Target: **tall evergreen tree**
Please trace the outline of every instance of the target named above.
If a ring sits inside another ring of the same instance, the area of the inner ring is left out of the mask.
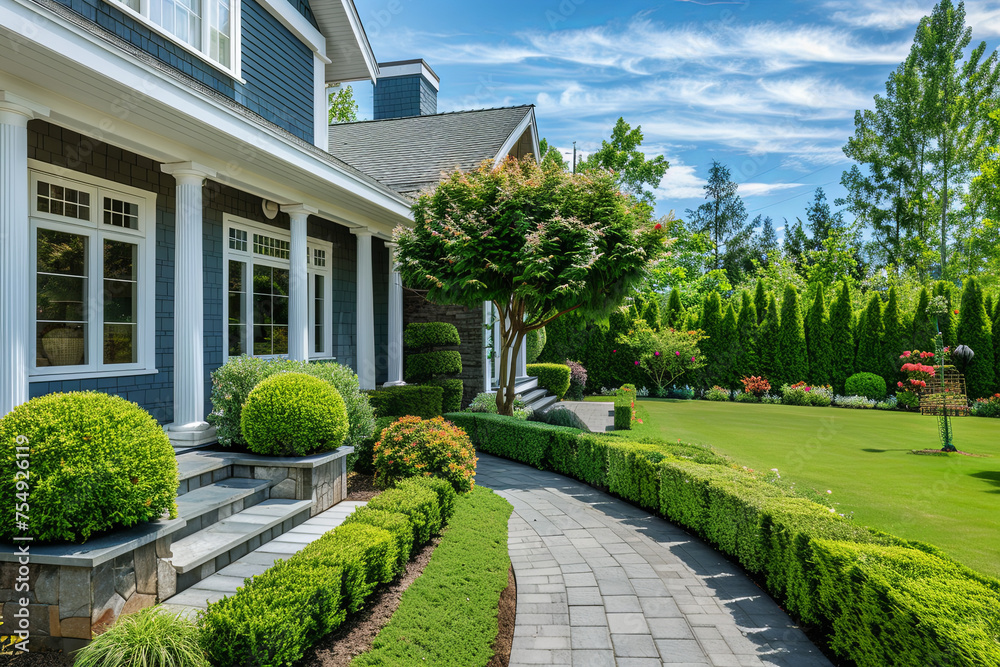
[[[702,386],[709,386],[720,381],[724,361],[723,357],[727,342],[723,339],[722,322],[722,311],[721,300],[718,292],[713,292],[705,297],[700,327],[707,337],[699,345],[701,352],[705,359],[705,365],[701,370]]]
[[[754,302],[746,291],[742,292],[741,306],[738,318],[739,340],[740,353],[738,374],[740,378],[760,374],[759,367],[758,342],[759,326]]]
[[[684,329],[686,318],[686,314],[680,299],[680,292],[676,289],[672,289],[669,296],[666,317],[666,322],[667,326],[677,329]]]
[[[783,248],[785,256],[799,267],[801,272],[807,263],[807,252],[810,248],[810,240],[803,227],[802,221],[797,219],[795,223],[790,225],[786,219],[785,228],[785,234]]]
[[[833,383],[833,355],[831,322],[826,310],[824,289],[818,289],[807,319],[807,343],[809,363],[810,381],[814,384],[824,385]]]
[[[747,215],[744,203],[738,193],[738,186],[731,178],[730,169],[717,161],[713,161],[707,182],[704,188],[706,201],[695,210],[687,210],[687,217],[694,230],[711,238],[713,244],[711,269],[725,269],[731,282],[737,282],[743,273],[751,268],[751,244],[753,229],[746,221]]]
[[[741,386],[739,373],[742,351],[739,345],[735,344],[739,338],[737,315],[731,302],[724,309],[724,314],[720,328],[720,337],[723,343],[721,354],[720,384],[730,389],[736,389]]]
[[[881,301],[877,294],[872,293],[869,299],[868,304],[859,321],[859,328],[857,334],[857,351],[855,363],[856,372],[867,372],[882,375],[883,365],[882,345],[884,333]]]
[[[843,225],[841,214],[832,212],[824,191],[822,187],[816,189],[813,201],[807,210],[807,221],[809,236],[809,250],[822,250],[826,248],[826,240],[835,229],[840,229]]]
[[[935,324],[927,312],[930,296],[926,287],[921,290],[913,315],[910,341],[913,348],[923,351],[934,351]]]
[[[995,307],[995,312],[992,323],[992,327],[994,348],[994,358],[995,380],[994,391],[1000,394],[1000,301],[998,301]]]
[[[889,296],[883,314],[883,337],[881,349],[882,361],[882,368],[879,373],[886,380],[887,386],[893,386],[898,379],[899,369],[899,357],[905,346],[904,331],[898,303],[896,288],[893,284],[890,288]]]
[[[642,316],[643,318],[650,327],[655,330],[660,328],[662,324],[659,303],[659,295],[654,294],[647,302],[643,311]]]
[[[763,322],[763,321],[767,314],[767,307],[768,305],[767,296],[764,289],[763,281],[758,280],[755,288],[754,303],[757,319],[758,328]]]
[[[809,376],[809,362],[804,327],[804,323],[799,303],[798,294],[792,285],[787,285],[784,292],[781,310],[778,347],[780,381],[784,383],[793,384],[800,381],[806,381]]]
[[[776,389],[780,387],[780,380],[779,376],[780,370],[778,337],[780,325],[780,319],[776,300],[773,294],[769,294],[765,317],[760,328],[759,341],[759,366],[762,374],[770,381],[772,388]]]
[[[982,292],[975,278],[970,277],[966,281],[962,297],[956,339],[956,345],[965,345],[972,349],[975,355],[965,372],[967,391],[970,398],[981,398],[991,395],[995,380],[995,364],[992,325],[986,313]]]
[[[846,381],[854,372],[855,349],[852,322],[853,315],[850,289],[845,280],[841,285],[838,296],[833,302],[830,316],[832,359],[833,363],[832,372],[832,382],[834,390],[837,394],[844,394]]]
[[[752,229],[761,228],[756,237],[755,247],[757,260],[764,266],[768,266],[770,261],[771,254],[780,251],[780,247],[771,216],[757,215],[751,224]],[[766,301],[764,305],[766,309]]]

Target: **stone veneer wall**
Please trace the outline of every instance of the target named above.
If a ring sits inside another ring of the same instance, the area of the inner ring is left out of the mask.
[[[483,316],[482,309],[470,310],[460,306],[444,306],[428,302],[421,291],[404,288],[404,327],[410,323],[449,322],[457,327],[461,341],[459,349],[462,358],[463,372],[459,377],[463,380],[464,385],[463,408],[467,406],[477,394],[482,392],[484,375],[483,362]]]

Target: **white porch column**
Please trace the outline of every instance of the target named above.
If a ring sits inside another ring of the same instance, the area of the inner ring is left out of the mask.
[[[482,365],[484,370],[483,375],[483,392],[491,392],[493,387],[493,362],[490,356],[491,349],[493,349],[491,342],[493,339],[493,328],[489,328],[493,320],[493,306],[491,302],[487,301],[483,303],[483,340]]]
[[[526,358],[526,342],[523,340],[521,345],[517,352],[515,371],[515,377],[519,379],[527,377],[527,372],[526,367],[527,363]]]
[[[388,381],[385,386],[398,386],[406,384],[403,380],[403,295],[401,277],[396,265],[396,250],[399,244],[393,243],[386,243],[389,250],[389,281],[388,304]]]
[[[26,281],[34,280],[34,272],[30,264],[30,251],[29,216],[30,204],[28,174],[27,123],[37,115],[49,115],[47,110],[4,91],[0,91],[0,418],[28,399],[28,375],[32,312]]]
[[[357,369],[360,389],[375,389],[375,347],[373,287],[372,232],[365,228],[355,228],[350,230],[357,238],[357,321],[356,342]]]
[[[309,358],[309,324],[308,273],[309,259],[307,241],[307,224],[308,216],[319,211],[305,206],[298,205],[282,207],[282,210],[290,214],[291,222],[290,270],[289,327],[288,355],[291,360],[304,361]]]
[[[215,172],[197,163],[188,162],[162,165],[162,170],[176,179],[174,311],[174,419],[171,430],[180,433],[197,434],[208,430],[204,404],[205,368],[203,345],[204,336],[203,211],[203,187],[205,179],[215,177]]]

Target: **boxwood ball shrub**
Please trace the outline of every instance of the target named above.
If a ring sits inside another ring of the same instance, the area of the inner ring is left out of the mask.
[[[335,449],[341,445],[348,431],[348,419],[345,404],[338,391],[322,380],[302,373],[282,373],[267,378],[251,391],[243,407],[241,422],[243,434],[250,450],[256,454],[276,456],[303,456]]]
[[[529,376],[537,377],[539,386],[543,387],[554,394],[561,400],[568,390],[570,386],[570,375],[571,371],[569,366],[564,364],[546,363],[539,364],[527,364],[527,372]]]
[[[178,483],[176,457],[164,430],[146,411],[120,397],[95,392],[44,395],[21,404],[0,420],[0,502],[12,510],[30,493],[30,534],[36,542],[66,541],[83,542],[96,533],[132,526],[157,519],[166,512],[174,519],[177,514],[175,499]],[[0,512],[0,537],[8,540],[23,533],[15,526],[15,511]],[[30,477],[23,472],[30,466]]]
[[[430,323],[412,323],[407,325],[404,331],[403,340],[405,348],[419,349],[438,346],[460,346],[460,337],[457,329],[453,324],[445,322],[432,322]]]
[[[880,401],[886,398],[887,392],[887,388],[885,380],[881,376],[871,373],[863,372],[854,374],[848,378],[845,385],[846,389],[846,395],[853,396],[862,396],[875,401]]]
[[[390,488],[406,478],[418,476],[435,476],[447,480],[457,492],[463,493],[471,490],[474,484],[476,462],[475,451],[466,433],[441,417],[425,420],[413,416],[401,418],[385,429],[374,447],[375,483],[382,488]]]

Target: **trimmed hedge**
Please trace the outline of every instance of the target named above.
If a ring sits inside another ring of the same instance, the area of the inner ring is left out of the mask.
[[[280,560],[264,573],[250,579],[233,595],[211,604],[200,616],[200,643],[215,667],[285,667],[298,661],[309,647],[341,624],[348,614],[359,610],[377,585],[391,581],[406,563],[414,547],[424,545],[432,532],[440,531],[442,510],[446,516],[454,505],[454,496],[435,480],[411,480],[375,498],[365,508],[360,508],[340,526],[322,536],[287,560]]]
[[[419,349],[438,346],[460,346],[460,337],[457,328],[452,324],[444,322],[432,322],[430,323],[412,323],[406,326],[403,333],[403,343],[406,348]]]
[[[529,376],[537,377],[539,386],[546,389],[555,395],[561,400],[569,389],[571,377],[571,371],[569,365],[550,363],[540,363],[536,364],[527,364],[527,372]]]
[[[497,607],[501,593],[507,585],[510,562],[508,551],[508,521],[512,508],[508,502],[488,489],[479,487],[459,499],[452,521],[424,571],[403,594],[400,605],[389,622],[375,638],[372,649],[352,660],[351,667],[407,667],[444,666],[485,667],[493,657],[493,644],[498,632]]]
[[[438,477],[414,477],[403,482],[398,486],[404,489],[412,487],[429,489],[434,492],[437,496],[442,524],[447,524],[454,512],[456,499],[458,495],[452,484],[446,480]]]
[[[633,411],[630,405],[622,405],[616,404],[614,407],[614,427],[616,431],[631,430],[632,418]]]
[[[464,390],[464,382],[460,379],[454,379],[436,378],[425,383],[430,386],[437,386],[441,387],[443,391],[442,400],[442,412],[455,412],[461,410]]]
[[[855,395],[862,396],[877,401],[885,399],[887,392],[887,388],[885,379],[878,375],[871,373],[864,372],[854,374],[847,379],[845,385],[845,395],[851,396]]]
[[[707,540],[725,554],[737,559],[748,571],[761,575],[770,594],[795,618],[825,632],[832,651],[862,667],[907,667],[913,665],[945,664],[965,667],[1000,663],[1000,616],[1000,581],[976,573],[951,560],[936,547],[906,540],[854,523],[820,504],[799,498],[707,450],[699,454],[690,446],[660,442],[635,442],[620,436],[599,436],[493,415],[461,413],[445,416],[465,427],[477,449],[573,476],[658,513]]]
[[[406,355],[405,360],[404,379],[408,382],[424,382],[438,375],[456,375],[462,373],[463,368],[460,351],[451,350],[440,350],[420,353],[410,353]]]
[[[415,416],[425,419],[430,419],[441,415],[443,403],[443,388],[434,386],[411,386],[407,385],[387,387],[369,392],[369,399],[377,418]]]

